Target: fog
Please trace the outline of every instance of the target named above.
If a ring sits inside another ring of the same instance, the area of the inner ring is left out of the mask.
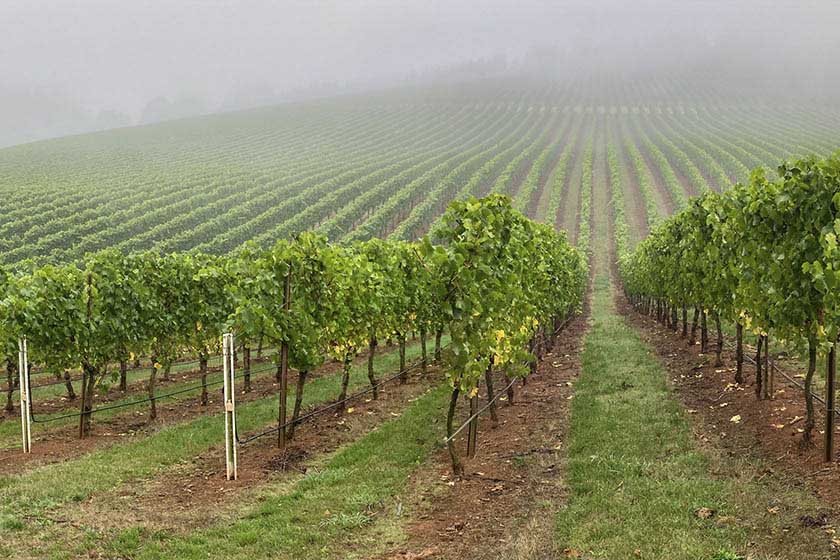
[[[269,1],[265,0],[2,0],[0,16],[0,146],[76,132],[136,124],[299,99],[432,81],[472,79],[485,74],[527,74],[574,83],[588,79],[638,81],[653,77],[676,79],[695,77],[731,87],[734,96],[743,88],[784,96],[833,97],[840,88],[840,1],[691,1],[393,0]]]

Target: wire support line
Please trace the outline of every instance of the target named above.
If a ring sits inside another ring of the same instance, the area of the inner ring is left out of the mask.
[[[115,409],[125,408],[154,401],[162,400],[201,389],[204,387],[212,387],[224,384],[224,379],[202,384],[197,384],[178,390],[154,396],[123,403],[119,403],[102,407],[86,412],[79,412],[64,414],[58,416],[46,418],[37,418],[32,411],[31,402],[30,405],[30,416],[33,422],[38,423],[49,423],[64,419],[84,416]],[[258,368],[236,375],[233,379],[238,379],[243,378],[247,375],[253,375],[273,370],[277,367],[271,364],[264,368]]]
[[[241,445],[247,444],[253,441],[269,435],[277,433],[281,430],[292,425],[299,425],[307,420],[330,411],[341,405],[370,393],[382,386],[397,379],[410,372],[422,367],[423,362],[422,360],[389,377],[380,380],[375,384],[370,386],[365,389],[352,394],[339,401],[334,402],[305,414],[294,420],[290,420],[279,426],[275,426],[263,431],[245,438],[240,438],[238,432],[236,435],[237,442]],[[449,346],[449,342],[441,348],[442,350]]]

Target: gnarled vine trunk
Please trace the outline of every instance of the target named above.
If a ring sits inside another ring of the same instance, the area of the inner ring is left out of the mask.
[[[743,364],[744,360],[743,345],[743,326],[740,322],[736,324],[736,367],[735,382],[740,385],[744,383],[743,374]]]
[[[406,370],[406,336],[402,333],[398,333],[397,337],[399,345],[399,370],[401,373],[399,378],[400,380],[400,384],[406,384],[408,377],[408,373]]]
[[[128,364],[127,360],[123,359],[119,362],[120,372],[119,390],[122,392],[127,392],[127,376]]]
[[[460,389],[458,385],[459,380],[456,380],[456,385],[451,394],[447,417],[446,430],[447,428],[447,437],[451,438],[453,433],[453,425]],[[461,461],[453,439],[449,439],[447,443],[448,450],[450,457],[453,474],[457,476],[462,476],[464,471],[463,465]]]
[[[77,398],[72,382],[72,377],[69,371],[65,370],[62,377],[64,381],[65,385],[66,392],[68,400],[73,401]]]
[[[808,366],[804,382],[804,393],[806,405],[806,416],[802,440],[803,447],[812,444],[812,432],[815,425],[813,395],[812,391],[814,375],[816,371],[817,359],[817,347],[816,338],[813,334],[808,337]]]
[[[339,404],[336,409],[340,412],[344,411],[346,407],[346,403],[344,402],[346,399],[352,363],[352,353],[346,353],[343,362],[343,372],[341,390],[338,399]]]
[[[298,377],[296,389],[294,408],[290,424],[287,430],[287,440],[291,441],[294,437],[296,427],[299,423],[298,419],[299,419],[302,406],[303,396],[306,381],[309,371],[303,370],[298,372]]]
[[[90,434],[91,418],[93,407],[93,401],[95,388],[99,377],[97,368],[88,363],[82,363],[82,381],[79,432],[79,438],[85,438]]]
[[[5,411],[10,412],[14,410],[13,395],[15,390],[19,384],[19,377],[17,373],[17,366],[12,359],[7,359],[6,362],[7,384],[7,395],[5,407]]]
[[[158,370],[158,364],[156,360],[156,357],[152,356],[152,364],[147,385],[147,389],[150,405],[149,420],[152,421],[156,419],[157,415],[155,395],[155,387]]]
[[[421,365],[423,373],[426,373],[428,364],[427,349],[427,333],[425,327],[420,329],[421,355]]]
[[[441,345],[442,333],[442,329],[437,329],[435,333],[435,341],[434,358],[435,362],[440,362],[442,358],[442,349]]]
[[[714,316],[716,329],[716,354],[715,367],[719,367],[723,365],[722,357],[723,347],[723,338],[721,322],[719,314],[715,312]]]
[[[694,346],[696,343],[696,335],[698,324],[700,311],[698,307],[695,306],[690,334],[689,345]]]
[[[249,345],[243,343],[243,367],[244,389],[245,392],[251,392],[252,388],[251,383],[251,350]]]
[[[199,370],[202,387],[201,397],[201,406],[207,406],[208,402],[207,377],[208,361],[208,352],[202,349],[199,353]]]
[[[485,372],[485,381],[487,388],[487,397],[489,405],[492,426],[494,427],[498,426],[499,421],[497,412],[494,389],[492,371],[492,361],[488,366]]]

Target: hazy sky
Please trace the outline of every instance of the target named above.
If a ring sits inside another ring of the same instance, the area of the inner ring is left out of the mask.
[[[499,53],[514,59],[536,44],[555,46],[586,70],[671,69],[707,59],[710,65],[743,62],[783,78],[803,67],[803,75],[789,79],[823,78],[829,67],[840,65],[840,1],[747,1],[629,0],[625,1],[461,0],[285,0],[1,0],[0,5],[0,102],[0,120],[17,103],[39,106],[43,99],[61,100],[53,114],[118,110],[136,120],[148,102],[155,97],[197,96],[213,111],[234,92],[258,88],[279,92],[317,82],[389,83],[412,72]]]

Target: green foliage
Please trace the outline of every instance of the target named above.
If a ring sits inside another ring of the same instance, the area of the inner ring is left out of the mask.
[[[185,350],[204,354],[217,345],[222,333],[232,328],[241,341],[267,339],[273,346],[288,342],[291,367],[306,371],[323,363],[325,353],[344,361],[373,339],[403,338],[409,333],[449,329],[453,340],[451,382],[469,393],[491,361],[524,376],[523,361],[529,357],[526,347],[539,328],[579,308],[587,275],[585,259],[552,227],[531,221],[512,208],[508,197],[494,195],[484,199],[453,203],[441,222],[444,245],[433,245],[428,238],[418,242],[370,240],[348,246],[332,245],[321,235],[305,233],[263,249],[251,243],[229,256],[152,252],[124,254],[114,249],[88,255],[82,265],[45,266],[9,279],[0,307],[0,324],[9,343],[28,336],[32,358],[54,372],[81,366],[103,374],[110,363],[128,359],[131,353],[145,352],[161,363],[168,363]],[[287,306],[285,290],[288,278],[291,296]]]
[[[725,194],[707,193],[691,202],[687,208],[661,224],[634,252],[621,260],[621,271],[627,293],[661,299],[675,305],[700,305],[761,334],[772,330],[784,339],[799,340],[814,336],[825,344],[835,341],[840,330],[840,307],[837,300],[840,259],[837,243],[840,194],[840,157],[839,153],[826,159],[811,157],[779,165],[777,180],[770,180],[761,168],[753,172],[747,184],[739,184]]]
[[[445,281],[437,296],[444,301],[452,343],[452,369],[448,372],[450,384],[468,393],[472,392],[489,364],[508,368],[511,375],[526,375],[523,363],[529,356],[524,348],[542,322],[565,314],[579,305],[585,283],[586,267],[583,257],[565,241],[565,237],[550,227],[530,221],[514,210],[506,197],[493,195],[486,198],[453,203],[443,218],[439,233],[448,250],[437,255],[437,264]]]

